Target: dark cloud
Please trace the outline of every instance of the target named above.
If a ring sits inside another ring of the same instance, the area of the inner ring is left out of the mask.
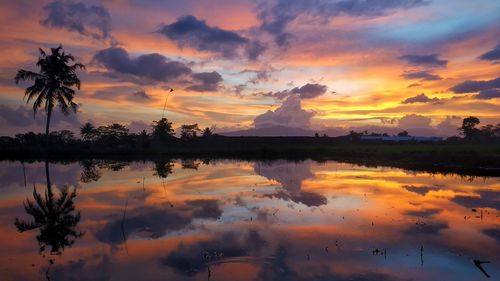
[[[421,86],[421,84],[419,83],[413,83],[409,85],[408,84],[407,88],[411,88]]]
[[[439,102],[440,100],[439,98],[433,97],[435,98],[430,98],[426,95],[424,93],[420,93],[422,94],[412,97],[408,98],[401,102],[403,104],[423,103],[435,102]]]
[[[111,18],[107,9],[101,5],[92,5],[88,6],[82,2],[72,2],[56,0],[44,6],[45,18],[41,20],[41,24],[47,27],[53,27],[65,29],[79,33],[83,35],[90,36],[96,39],[104,39],[110,37],[110,24]]]
[[[402,232],[408,235],[435,235],[439,234],[440,231],[444,229],[448,229],[449,227],[448,223],[446,222],[435,220],[425,220],[425,221],[418,223],[420,222],[415,223],[411,226],[406,229]]]
[[[425,209],[423,210],[416,210],[408,211],[404,212],[404,215],[408,216],[419,217],[429,217],[438,214],[444,210],[440,209]]]
[[[213,200],[196,200],[192,201],[188,201],[183,205],[177,206],[173,209],[170,205],[161,207],[148,207],[138,208],[127,212],[126,218],[123,222],[123,229],[121,219],[108,223],[94,235],[99,241],[111,244],[120,244],[124,242],[124,234],[126,238],[132,235],[155,239],[161,237],[169,232],[182,229],[189,225],[195,218],[216,219],[222,215],[222,211],[219,206],[217,201]]]
[[[399,9],[408,9],[427,4],[426,0],[374,0],[370,1],[350,0],[335,1],[319,0],[279,0],[275,1],[262,1],[258,7],[258,17],[261,23],[260,29],[274,36],[274,40],[277,45],[283,47],[289,46],[292,34],[286,31],[287,25],[298,17],[304,15],[324,20],[328,20],[334,17],[342,15],[353,17],[373,17],[382,16],[391,11]]]
[[[500,44],[493,49],[479,56],[479,59],[483,60],[487,60],[491,61],[500,60]]]
[[[437,67],[446,67],[448,62],[447,60],[439,59],[439,54],[418,55],[412,54],[408,54],[400,57],[398,58],[405,61],[409,64],[418,66]]]
[[[94,56],[94,60],[101,64],[109,70],[115,73],[134,76],[136,78],[144,78],[159,82],[164,82],[171,81],[180,77],[191,73],[191,69],[186,64],[177,61],[173,61],[162,55],[157,53],[141,55],[135,58],[131,58],[128,52],[122,48],[112,47],[100,51]]]
[[[431,81],[442,80],[442,77],[433,73],[429,71],[417,71],[413,72],[406,72],[401,75],[404,79],[411,80]]]
[[[301,108],[301,98],[297,95],[290,95],[287,99],[283,101],[282,105],[274,111],[268,111],[260,115],[256,116],[254,120],[254,124],[255,128],[264,128],[268,127],[281,126],[299,128],[306,128],[310,127],[310,119],[316,114],[313,112],[307,111]]]
[[[478,99],[490,99],[499,98],[500,96],[500,88],[495,88],[493,89],[489,89],[481,90],[478,95],[475,95],[475,98]]]
[[[498,228],[490,228],[482,230],[482,234],[483,233],[488,236],[496,240],[498,244],[499,242],[500,244],[500,229]]]
[[[480,196],[472,196],[460,195],[453,197],[452,201],[458,204],[467,208],[490,208],[500,210],[500,192],[489,190],[481,190],[477,192]]]
[[[250,254],[255,254],[262,250],[268,244],[257,231],[252,230],[245,234],[231,232],[219,234],[217,238],[187,246],[181,245],[167,256],[160,259],[161,264],[173,269],[180,274],[187,276],[194,276],[202,272],[206,272],[208,263],[222,262],[226,259],[248,256]]]
[[[484,80],[480,81],[468,80],[458,84],[450,88],[451,91],[458,94],[467,93],[471,93],[478,92],[491,89],[496,89],[500,88],[500,77],[490,80]]]
[[[142,90],[132,93],[128,98],[128,100],[136,102],[148,102],[152,100],[152,97],[144,91]]]
[[[215,71],[211,72],[205,72],[192,74],[192,78],[194,83],[194,85],[188,87],[186,90],[201,92],[207,92],[216,91],[220,88],[220,84],[223,80],[221,75],[218,72]]]
[[[262,95],[266,96],[270,96],[282,100],[292,95],[298,95],[300,99],[310,99],[318,97],[326,93],[327,89],[328,89],[326,85],[308,83],[300,87],[296,87],[292,89],[275,92],[269,92]]]
[[[220,55],[225,58],[232,58],[242,54],[252,60],[257,59],[265,49],[264,45],[257,41],[252,41],[240,35],[236,32],[222,29],[218,27],[210,26],[204,21],[197,18],[191,15],[187,15],[177,19],[177,21],[170,24],[161,26],[157,32],[165,36],[176,43],[180,47],[190,47],[202,51],[212,52]]]
[[[273,69],[268,69],[258,70],[246,69],[244,70],[239,72],[238,74],[253,73],[256,75],[248,80],[249,81],[247,82],[253,84],[257,84],[261,82],[268,82],[271,76],[270,73],[270,72],[275,70]]]
[[[425,196],[428,192],[433,191],[437,191],[441,189],[441,188],[434,186],[420,186],[408,185],[404,185],[401,187],[411,192],[416,193],[420,195]]]

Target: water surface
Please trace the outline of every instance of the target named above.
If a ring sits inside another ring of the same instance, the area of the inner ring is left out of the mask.
[[[310,280],[487,280],[486,273],[494,280],[500,277],[500,178],[475,178],[406,171],[393,168],[371,168],[333,162],[292,162],[281,160],[266,162],[252,162],[228,160],[164,160],[153,162],[86,161],[65,164],[45,163],[0,162],[0,222],[0,275],[3,280]],[[480,264],[484,272],[473,261],[490,261]],[[53,187],[48,189],[47,178]]]

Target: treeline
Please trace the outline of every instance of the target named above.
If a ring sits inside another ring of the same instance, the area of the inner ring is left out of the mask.
[[[214,135],[208,127],[202,130],[197,124],[182,125],[180,128],[180,138],[176,137],[172,122],[169,122],[165,117],[151,124],[152,129],[152,133],[149,133],[145,130],[139,133],[131,133],[127,127],[121,124],[115,123],[105,126],[100,126],[96,127],[89,122],[84,124],[80,129],[80,136],[78,137],[71,130],[63,130],[50,132],[49,137],[49,144],[51,147],[64,146],[88,146],[134,148],[148,148],[152,145],[160,145],[171,144],[181,142],[188,142],[197,138],[206,138]],[[29,132],[22,134],[16,134],[14,138],[10,137],[0,137],[0,144],[14,146],[24,146],[41,147],[46,145],[46,138],[45,134]]]
[[[279,150],[285,147],[304,148],[318,146],[329,146],[339,144],[369,144],[386,143],[382,141],[363,140],[361,136],[387,136],[387,134],[381,134],[351,131],[348,135],[339,137],[226,137],[215,134],[208,128],[202,129],[196,124],[181,125],[178,138],[171,122],[163,118],[151,124],[151,134],[144,130],[139,133],[131,133],[126,126],[115,123],[109,125],[97,127],[90,123],[84,124],[79,131],[79,137],[69,130],[52,131],[49,135],[49,150],[54,151],[62,151],[77,152],[81,154],[90,153],[151,153],[155,152],[184,154],[201,152],[218,154],[226,152],[243,151],[253,151],[257,149]],[[480,122],[477,117],[468,117],[463,120],[462,126],[458,129],[461,137],[451,137],[438,143],[442,144],[470,143],[485,144],[500,144],[500,124],[477,127]],[[45,134],[29,132],[11,137],[0,137],[0,151],[10,150],[9,155],[16,151],[26,154],[33,152],[39,152],[47,149]],[[401,137],[409,137],[408,132],[404,131],[397,135]],[[416,141],[405,141],[411,143]]]

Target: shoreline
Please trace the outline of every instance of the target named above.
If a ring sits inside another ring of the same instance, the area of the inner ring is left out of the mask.
[[[12,149],[0,148],[0,160],[39,161],[48,160],[52,162],[79,161],[87,159],[119,160],[128,161],[154,161],[160,159],[232,159],[264,161],[270,161],[280,159],[298,161],[309,159],[320,162],[329,160],[366,166],[379,166],[401,168],[407,170],[420,171],[434,173],[450,173],[468,176],[487,176],[500,177],[500,144],[453,144],[431,143],[377,143],[337,144],[317,143],[302,144],[295,143],[287,144],[271,143],[267,140],[257,145],[238,145],[227,143],[214,146],[194,142],[167,147],[153,147],[146,149],[81,147],[64,146],[50,148],[49,152],[43,149],[36,149],[32,147],[16,148]]]

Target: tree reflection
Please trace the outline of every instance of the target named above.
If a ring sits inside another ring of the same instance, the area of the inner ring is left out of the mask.
[[[171,160],[168,160],[160,159],[155,161],[155,165],[154,170],[155,171],[154,175],[156,175],[160,177],[161,178],[167,178],[169,174],[172,174],[174,165]]]
[[[49,165],[45,161],[45,166],[47,182],[47,186],[44,194],[38,193],[34,187],[33,192],[33,200],[27,199],[23,204],[26,213],[33,217],[31,221],[23,221],[16,217],[15,224],[19,232],[23,232],[36,229],[40,231],[36,238],[39,244],[39,250],[42,254],[49,246],[51,254],[61,254],[64,249],[74,244],[75,240],[84,234],[76,229],[80,219],[80,212],[76,211],[73,200],[77,195],[76,190],[71,190],[67,187],[61,190],[59,195],[54,194],[50,181]]]
[[[93,181],[97,181],[101,178],[101,173],[96,163],[92,160],[85,160],[81,161],[82,170],[80,181],[83,183],[89,183]]]

